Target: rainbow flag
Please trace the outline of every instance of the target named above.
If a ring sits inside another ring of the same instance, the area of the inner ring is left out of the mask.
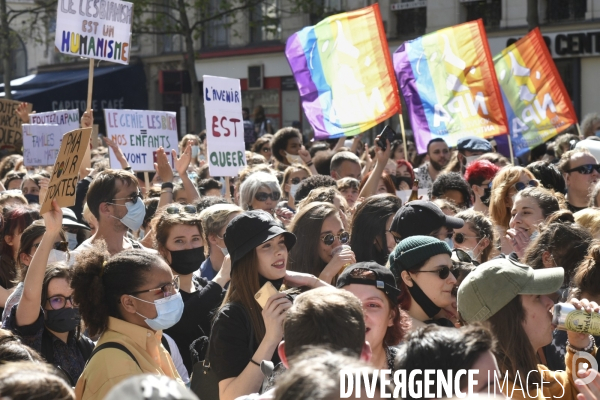
[[[417,151],[421,154],[426,152],[428,142],[435,138],[443,138],[450,147],[455,146],[458,139],[465,136],[493,137],[507,133],[506,120],[501,96],[482,20],[477,20],[437,31],[402,44],[393,55],[394,68],[407,106],[417,147]]]
[[[304,111],[315,132],[315,139],[327,139],[358,134],[399,113],[401,109],[399,94],[378,4],[365,8],[328,17],[314,26],[307,27],[291,36],[287,41],[285,53],[297,83]]]
[[[514,152],[516,156],[520,156],[537,146],[545,142],[577,122],[577,117],[572,103],[538,27],[518,41],[513,44],[494,57],[495,68],[502,92]]]

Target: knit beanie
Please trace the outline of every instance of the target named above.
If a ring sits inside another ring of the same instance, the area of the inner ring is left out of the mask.
[[[432,236],[411,236],[401,241],[393,250],[389,257],[390,268],[396,278],[400,280],[401,272],[413,270],[420,266],[431,257],[441,254],[452,254],[451,250],[446,243]]]

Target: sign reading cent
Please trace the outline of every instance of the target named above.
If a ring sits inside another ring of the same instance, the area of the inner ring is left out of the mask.
[[[210,76],[204,75],[203,79],[204,85],[204,99],[207,133],[207,155],[210,174],[214,176],[236,176],[241,169],[247,165],[245,154],[244,133],[242,110],[242,99],[239,79]]]

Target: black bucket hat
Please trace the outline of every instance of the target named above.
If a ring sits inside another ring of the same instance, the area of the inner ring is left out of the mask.
[[[235,263],[248,253],[260,245],[279,235],[283,235],[288,252],[293,247],[296,242],[296,236],[292,233],[287,231],[267,212],[260,210],[252,210],[241,214],[232,219],[228,225],[224,237],[225,243],[231,257],[232,269],[235,267]]]

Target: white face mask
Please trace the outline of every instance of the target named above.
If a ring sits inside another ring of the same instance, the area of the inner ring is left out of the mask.
[[[146,212],[145,206],[143,202],[138,197],[136,203],[130,202],[126,202],[125,205],[110,203],[109,204],[120,206],[124,206],[127,208],[127,212],[125,216],[121,218],[118,218],[112,215],[110,216],[121,221],[125,226],[133,231],[137,231],[141,226],[143,222]]]
[[[74,233],[66,232],[66,236],[69,244],[68,246],[69,250],[73,250],[78,246],[77,235]]]
[[[286,152],[286,157],[287,161],[291,164],[302,164],[302,158],[298,155],[293,155]]]
[[[466,161],[464,162],[466,162],[465,166],[468,166],[473,162],[481,156],[478,155],[474,155],[476,156],[465,157]]]
[[[229,254],[228,250],[226,246],[225,247],[221,247],[217,245],[217,246],[221,251],[224,256],[230,255]],[[223,237],[220,237],[218,234],[217,236],[218,238],[222,240],[223,240]]]
[[[59,250],[53,249],[50,252],[48,259],[48,264],[56,262],[67,262],[67,253]]]
[[[193,158],[196,158],[198,156],[199,152],[199,146],[196,145],[194,146],[195,145],[191,146],[191,154]]]
[[[296,184],[292,184],[290,185],[289,196],[292,198],[294,198],[298,188],[300,185],[300,183]]]

